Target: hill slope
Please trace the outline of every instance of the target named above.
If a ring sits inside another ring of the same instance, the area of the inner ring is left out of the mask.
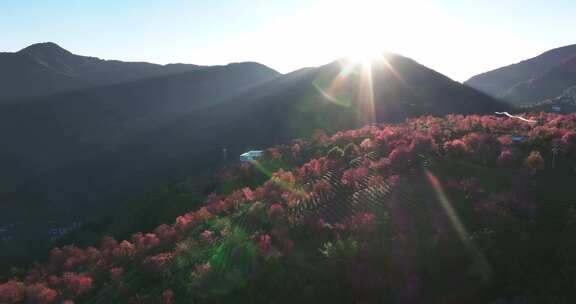
[[[572,257],[576,252],[573,236],[576,205],[570,200],[576,193],[571,181],[576,177],[576,115],[539,114],[529,117],[543,121],[538,125],[530,125],[518,120],[488,116],[450,116],[443,118],[424,117],[393,125],[376,125],[307,140],[298,140],[266,150],[265,157],[226,174],[237,183],[237,190],[225,195],[211,196],[202,208],[178,217],[173,225],[162,225],[152,232],[134,234],[131,239],[119,242],[106,237],[100,246],[83,249],[72,246],[52,249],[49,261],[32,269],[24,281],[13,279],[0,285],[0,302],[53,303],[72,299],[85,303],[138,302],[149,303],[291,303],[295,302],[364,303],[392,302],[411,303],[467,303],[571,301],[575,270]]]
[[[146,136],[150,131],[178,120],[189,113],[200,112],[202,108],[210,107],[260,82],[275,78],[278,73],[266,67],[253,63],[241,63],[218,67],[209,67],[189,72],[129,83],[6,103],[0,106],[0,136],[4,139],[3,148],[0,152],[0,165],[3,169],[0,175],[0,196],[2,200],[0,216],[1,223],[13,223],[17,225],[16,240],[10,243],[17,254],[13,257],[24,258],[48,239],[47,231],[53,227],[62,227],[76,221],[84,221],[87,217],[113,212],[117,203],[152,190],[162,188],[165,182],[174,180],[177,176],[173,171],[167,176],[160,171],[164,168],[183,171],[191,169],[187,163],[177,163],[178,167],[163,167],[163,161],[172,160],[170,153],[149,159],[146,145],[155,145],[158,139]],[[135,141],[144,145],[137,151],[127,149],[117,152],[122,147],[127,147]],[[2,258],[7,259],[8,250],[2,250]],[[203,159],[199,162],[209,166],[209,161]],[[19,250],[15,243],[26,246]]]
[[[567,89],[576,85],[576,51],[575,54],[571,59],[568,59],[559,65],[550,69],[541,75],[529,81],[518,84],[508,90],[505,95],[502,96],[503,99],[516,103],[533,103],[558,97]]]
[[[201,115],[214,124],[238,125],[237,136],[242,137],[246,147],[264,145],[287,140],[291,138],[311,135],[314,130],[321,129],[328,133],[360,126],[373,122],[401,121],[407,118],[428,114],[433,115],[485,113],[512,108],[485,95],[451,80],[443,75],[427,68],[408,58],[393,54],[388,54],[384,61],[376,62],[369,68],[342,60],[321,67],[306,69],[292,73],[263,84],[233,98],[233,102],[226,103],[210,109]],[[185,118],[158,132],[172,132],[176,129],[191,129],[191,123],[196,121],[196,112]],[[188,136],[192,141],[194,136]],[[219,116],[219,120],[212,119]],[[158,136],[164,138],[169,136]]]
[[[75,55],[55,44],[50,42],[34,44],[14,53],[0,53],[0,100],[46,95],[64,91],[77,90],[92,87],[132,81],[140,79],[184,72],[200,68],[199,66],[187,64],[160,65],[140,62],[126,62],[111,60],[103,60],[98,58]]]
[[[492,96],[497,97],[515,104],[526,104],[539,102],[549,98],[554,98],[560,95],[566,89],[571,86],[576,85],[576,45],[571,45],[548,51],[536,57],[508,66],[504,67],[475,76],[464,83]]]
[[[60,210],[66,210],[69,218],[84,218],[89,215],[113,213],[120,203],[144,194],[142,190],[154,191],[166,185],[224,165],[222,149],[233,159],[247,149],[263,147],[298,137],[311,135],[318,128],[330,133],[374,122],[399,121],[426,113],[438,115],[453,113],[488,113],[509,108],[483,94],[464,86],[405,57],[389,54],[384,61],[375,63],[369,71],[363,65],[336,62],[317,68],[306,69],[282,76],[255,63],[206,68],[181,74],[41,98],[0,106],[0,132],[6,148],[0,151],[0,164],[7,168],[0,173],[0,192],[9,193],[11,198],[2,216],[18,221],[28,206],[37,204],[45,207],[36,210],[45,217],[43,221],[51,220],[52,214],[65,214]],[[54,204],[39,203],[39,197]]]
[[[536,112],[553,112],[566,114],[569,113],[576,113],[576,85],[567,89],[559,96],[555,98],[545,100],[541,102],[531,105],[524,107],[525,111]]]

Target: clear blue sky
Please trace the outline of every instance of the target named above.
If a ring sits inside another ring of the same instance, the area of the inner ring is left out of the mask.
[[[182,62],[201,64],[222,64],[241,61],[258,61],[284,73],[306,66],[317,66],[358,51],[384,49],[400,53],[460,81],[478,73],[530,57],[552,48],[576,43],[576,0],[525,1],[487,0],[374,1],[368,0],[343,1],[313,0],[268,1],[252,0],[201,0],[106,0],[92,1],[70,0],[8,0],[0,2],[0,51],[16,51],[35,42],[52,41],[75,53],[110,59],[163,63]]]

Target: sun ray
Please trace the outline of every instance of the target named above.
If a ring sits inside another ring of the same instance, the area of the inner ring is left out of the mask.
[[[276,185],[289,191],[302,197],[308,197],[309,195],[301,186],[297,185],[292,185],[283,180],[275,175],[275,173],[266,168],[264,165],[257,160],[251,160],[250,162],[253,166],[253,167],[259,171],[267,177]]]
[[[464,225],[461,221],[444,191],[439,179],[434,174],[428,170],[425,170],[426,174],[429,181],[432,186],[441,205],[462,242],[471,255],[476,265],[475,265],[485,281],[490,278],[492,272],[492,268],[480,250],[479,250],[470,237]]]
[[[388,59],[386,55],[382,55],[377,59],[379,63],[383,64],[393,75],[397,80],[401,82],[404,86],[408,88],[410,87],[406,81],[400,74],[392,65]]]
[[[369,59],[361,63],[361,70],[359,84],[358,98],[362,122],[365,124],[369,123],[373,123],[376,121],[375,116],[375,111],[374,90],[372,68],[372,63]]]

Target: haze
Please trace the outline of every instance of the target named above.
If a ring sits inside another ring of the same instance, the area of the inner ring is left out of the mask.
[[[257,61],[285,73],[307,66],[318,66],[338,57],[365,51],[387,50],[400,53],[443,73],[456,80],[463,81],[475,74],[530,57],[557,46],[572,43],[572,29],[576,27],[576,19],[570,15],[576,8],[574,1],[464,1],[446,0],[424,1],[326,1],[322,0],[268,1],[241,0],[223,1],[159,1],[143,0],[116,1],[108,0],[91,2],[79,1],[3,1],[0,5],[1,16],[0,21],[0,51],[16,51],[38,41],[53,41],[76,53],[112,59],[161,63],[181,62],[208,65],[242,61]]]

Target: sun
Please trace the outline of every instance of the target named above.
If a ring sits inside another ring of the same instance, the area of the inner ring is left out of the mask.
[[[388,51],[383,40],[379,40],[377,35],[373,35],[369,32],[365,31],[363,33],[352,38],[349,44],[345,48],[343,56],[350,63],[354,65],[370,65],[382,61]]]
[[[382,20],[382,16],[378,16],[376,12],[382,12],[384,9],[382,4],[378,4],[373,1],[372,2],[364,1],[364,5],[347,8],[348,12],[343,19],[347,21],[338,32],[340,34],[341,48],[345,56],[356,62],[369,62],[377,59],[382,56],[383,52],[388,49],[388,43],[390,43],[390,38],[394,30],[391,25]]]
[[[361,48],[348,53],[345,57],[349,59],[352,63],[357,64],[359,63],[364,64],[371,63],[381,59],[383,55],[383,51],[376,48],[367,47]]]

